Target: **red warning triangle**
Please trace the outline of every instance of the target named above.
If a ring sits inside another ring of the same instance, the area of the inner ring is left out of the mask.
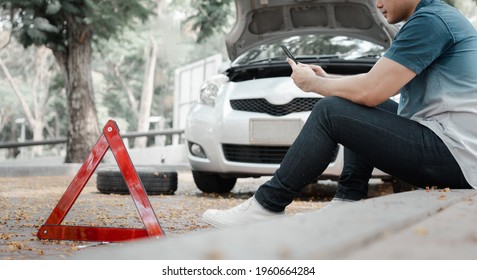
[[[152,208],[143,185],[133,165],[123,141],[120,136],[118,127],[115,121],[109,120],[103,129],[103,132],[98,141],[72,181],[45,223],[40,228],[37,234],[38,239],[66,240],[108,242],[120,242],[139,238],[152,237],[158,238],[165,235]],[[145,229],[135,228],[120,228],[60,225],[101,161],[109,148],[111,150],[128,187],[136,207],[145,226]]]

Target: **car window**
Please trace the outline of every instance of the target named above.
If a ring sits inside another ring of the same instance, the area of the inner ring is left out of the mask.
[[[354,59],[365,57],[377,57],[381,56],[385,49],[381,46],[370,42],[355,38],[344,36],[320,35],[304,35],[291,37],[274,43],[264,44],[254,48],[240,56],[234,61],[233,66],[239,66],[254,63],[267,62],[275,60],[285,60],[285,54],[279,45],[283,44],[287,46],[296,58],[331,58]]]

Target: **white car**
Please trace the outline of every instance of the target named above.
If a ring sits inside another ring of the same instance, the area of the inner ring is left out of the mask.
[[[280,44],[286,45],[299,62],[317,64],[321,66],[329,73],[345,75],[367,72],[390,45],[391,41],[398,29],[394,26],[389,25],[374,5],[375,0],[331,0],[309,1],[281,0],[256,0],[244,1],[236,0],[237,21],[226,39],[227,51],[232,62],[228,69],[204,83],[197,103],[193,105],[186,121],[185,133],[188,149],[188,157],[196,185],[203,192],[225,193],[231,191],[238,178],[268,176],[275,172],[288,149],[297,136],[315,104],[323,97],[313,93],[305,93],[295,86],[290,77],[291,70]],[[336,179],[340,175],[343,164],[343,148],[339,147],[336,156],[320,179]],[[372,176],[381,178],[389,175],[375,169]]]

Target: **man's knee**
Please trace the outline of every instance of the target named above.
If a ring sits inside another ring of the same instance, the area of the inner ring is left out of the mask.
[[[345,99],[339,97],[331,96],[330,97],[326,97],[321,99],[320,101],[315,104],[313,111],[316,115],[316,113],[323,114],[327,115],[328,112],[336,112],[344,109],[349,106],[353,104],[353,103]]]
[[[334,107],[341,107],[349,105],[351,103],[353,103],[351,101],[344,99],[340,97],[333,96],[329,96],[329,97],[322,98],[315,106]]]

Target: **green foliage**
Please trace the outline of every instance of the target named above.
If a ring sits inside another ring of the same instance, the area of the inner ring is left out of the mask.
[[[196,10],[196,13],[189,17],[185,22],[191,22],[193,30],[197,31],[197,42],[200,43],[217,32],[222,33],[226,32],[230,28],[232,20],[235,16],[233,8],[234,8],[234,0],[212,0],[208,1],[198,0],[192,0],[191,5],[194,10]]]
[[[2,0],[0,3],[0,9],[7,10],[11,16],[8,17],[12,24],[12,29],[16,35],[21,44],[25,47],[32,45],[46,45],[54,50],[65,51],[68,45],[69,35],[72,21],[78,25],[86,26],[92,32],[95,40],[104,39],[117,38],[125,28],[129,27],[135,23],[135,19],[145,21],[153,11],[154,0],[131,1],[109,0],[101,0],[97,1],[89,0]]]

